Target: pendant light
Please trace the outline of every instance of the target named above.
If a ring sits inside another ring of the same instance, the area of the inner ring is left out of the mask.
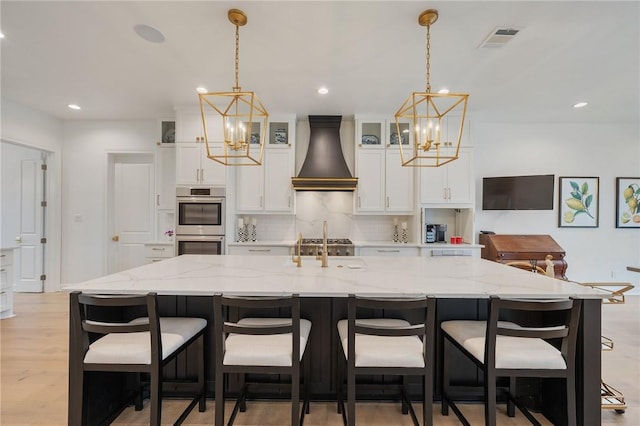
[[[239,67],[239,27],[247,24],[247,17],[243,11],[231,8],[228,12],[228,19],[236,27],[235,38],[235,84],[230,92],[211,92],[199,94],[200,108],[201,112],[208,158],[219,163],[229,166],[261,165],[262,161],[268,121],[268,113],[257,95],[251,91],[243,91],[238,83]],[[216,114],[222,117],[222,129],[216,128],[207,128],[207,117],[211,114]]]
[[[405,101],[395,114],[397,134],[401,134],[401,123],[410,122],[410,129],[413,133],[413,143],[407,147],[399,143],[402,166],[415,167],[438,167],[457,159],[462,135],[468,98],[469,94],[449,93],[431,93],[430,74],[430,27],[438,20],[438,12],[434,9],[429,9],[420,14],[418,21],[421,26],[426,26],[426,92],[413,92]]]

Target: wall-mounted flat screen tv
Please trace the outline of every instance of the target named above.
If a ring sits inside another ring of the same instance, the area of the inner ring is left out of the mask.
[[[482,206],[483,210],[553,210],[554,188],[554,175],[535,175],[531,176],[483,177],[482,200]]]

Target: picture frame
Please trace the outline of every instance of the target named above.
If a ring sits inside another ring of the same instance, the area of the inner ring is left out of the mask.
[[[599,177],[559,177],[558,227],[590,228],[599,226]]]
[[[616,180],[615,198],[616,202],[616,228],[640,228],[640,177],[617,177]]]

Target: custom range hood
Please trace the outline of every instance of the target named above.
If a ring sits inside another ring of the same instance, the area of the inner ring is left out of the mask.
[[[298,191],[354,191],[357,185],[357,178],[352,177],[344,157],[341,145],[339,132],[342,116],[309,116],[310,136],[308,150],[303,164],[298,176],[292,178],[293,188]]]

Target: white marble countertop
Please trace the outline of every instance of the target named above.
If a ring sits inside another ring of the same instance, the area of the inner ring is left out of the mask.
[[[289,256],[257,256],[227,255],[223,256],[183,255],[81,283],[64,286],[65,291],[78,290],[93,293],[142,293],[153,291],[163,295],[211,295],[217,292],[241,295],[272,295],[297,293],[305,297],[343,297],[351,293],[366,295],[405,295],[428,294],[438,297],[465,298],[483,298],[491,296],[542,298],[555,297],[606,298],[610,293],[473,257],[329,257],[329,267],[321,268],[319,261],[303,256],[301,268],[296,267]]]

